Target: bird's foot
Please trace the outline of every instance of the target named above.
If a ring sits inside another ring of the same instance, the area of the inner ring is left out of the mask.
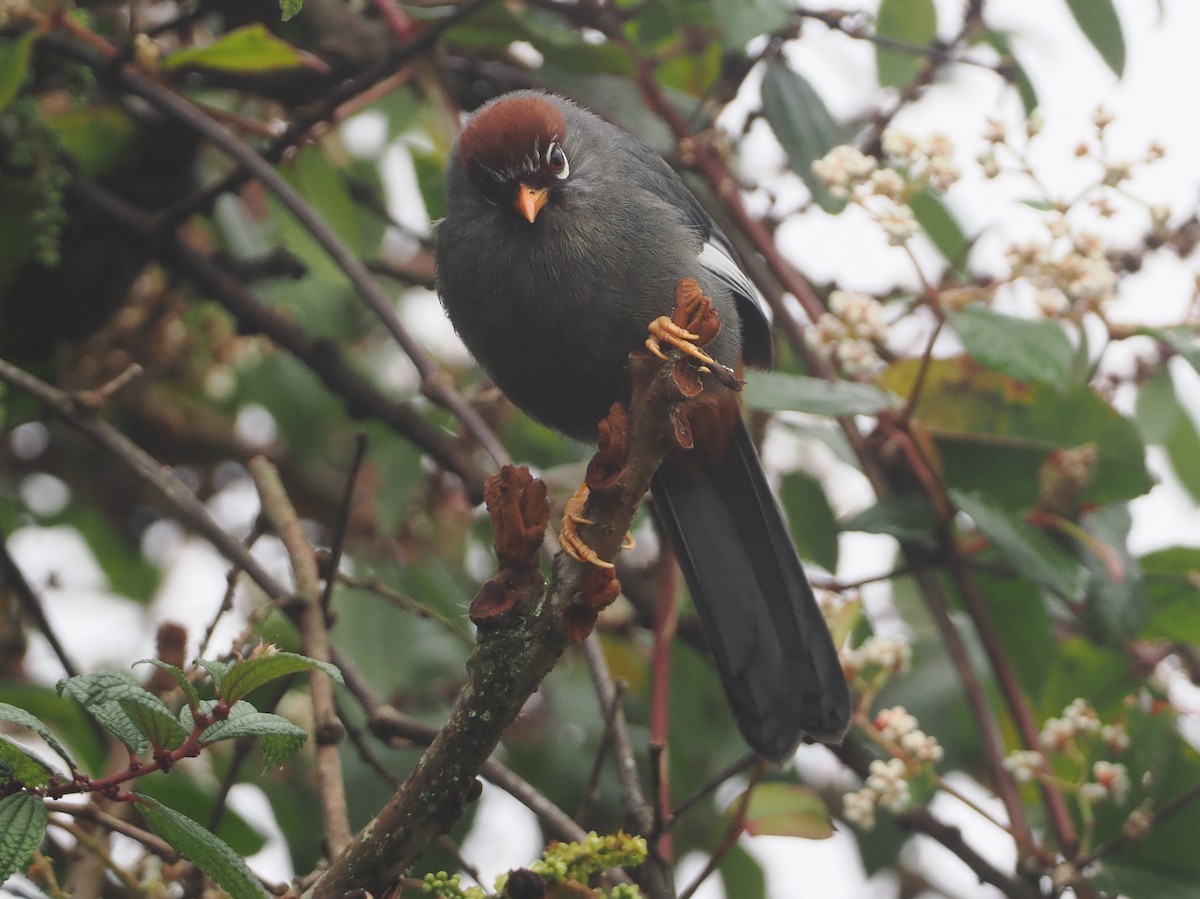
[[[578,532],[578,525],[590,525],[596,522],[584,516],[583,511],[590,491],[586,484],[581,484],[564,506],[562,525],[559,539],[564,550],[575,560],[607,570],[615,567],[612,563],[602,559]],[[626,533],[621,549],[632,549],[636,544],[631,534]]]
[[[699,361],[705,368],[717,365],[716,361],[696,345],[695,341],[700,340],[701,336],[688,330],[675,322],[669,316],[663,315],[651,322],[648,329],[649,335],[645,342],[647,348],[653,355],[666,362],[668,358],[662,350],[662,345],[666,344]]]

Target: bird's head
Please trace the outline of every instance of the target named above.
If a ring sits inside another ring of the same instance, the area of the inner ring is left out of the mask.
[[[458,140],[459,161],[467,175],[489,201],[499,206],[509,206],[532,225],[547,202],[553,201],[571,174],[571,168],[563,144],[567,137],[566,125],[559,110],[543,96],[523,94],[504,98],[485,106],[473,115]]]

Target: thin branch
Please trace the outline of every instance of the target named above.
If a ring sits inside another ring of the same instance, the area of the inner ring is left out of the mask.
[[[288,497],[277,469],[264,457],[258,456],[250,460],[248,467],[258,490],[264,512],[286,549],[296,582],[296,594],[302,605],[297,617],[303,650],[306,655],[321,662],[332,662],[314,548],[305,535],[298,516]],[[341,852],[352,839],[339,748],[343,731],[336,712],[331,680],[325,672],[314,669],[308,672],[309,690],[313,706],[316,749],[316,773],[325,826],[325,837],[331,853]]]
[[[47,618],[39,596],[30,584],[9,552],[7,535],[0,525],[0,585],[4,585],[12,590],[22,611],[42,634],[47,641],[68,677],[73,677],[80,672],[69,656]]]
[[[241,543],[221,527],[191,490],[171,474],[156,460],[108,423],[82,413],[72,395],[54,387],[0,358],[0,381],[34,396],[68,424],[86,435],[118,460],[185,525],[208,541],[227,559],[240,567],[273,599],[282,599],[291,595],[245,548]]]
[[[223,267],[176,235],[157,232],[151,217],[80,175],[67,187],[69,193],[137,237],[231,312],[243,333],[261,333],[305,364],[330,390],[345,400],[352,416],[376,418],[413,443],[462,480],[467,493],[476,503],[482,500],[482,475],[469,453],[439,429],[430,424],[408,404],[389,398],[356,371],[332,341],[313,337],[285,316],[263,305],[244,284]]]

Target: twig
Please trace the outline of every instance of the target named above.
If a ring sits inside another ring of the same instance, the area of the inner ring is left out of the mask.
[[[347,687],[367,713],[373,733],[382,739],[400,739],[418,745],[428,746],[438,734],[438,729],[404,715],[393,707],[382,702],[373,692],[355,665],[335,649],[335,662],[343,674]],[[535,788],[493,757],[485,762],[480,772],[485,779],[509,793],[537,816],[544,828],[557,839],[576,842],[586,837],[586,831],[564,811],[556,806]]]
[[[243,283],[174,233],[164,234],[158,231],[151,217],[80,175],[68,187],[68,193],[107,217],[117,225],[132,232],[232,313],[243,333],[261,333],[305,364],[330,390],[345,400],[353,417],[374,417],[413,443],[462,480],[467,493],[476,503],[482,500],[482,475],[469,453],[428,422],[408,404],[389,398],[357,372],[333,342],[313,337],[283,315],[261,304]]]
[[[321,598],[320,580],[313,547],[307,538],[275,467],[262,455],[250,460],[248,468],[258,489],[263,510],[286,549],[296,582],[296,594],[302,605],[298,615],[301,640],[305,654],[318,661],[331,662],[332,658]],[[313,706],[317,764],[316,772],[325,825],[325,836],[331,853],[339,853],[351,842],[351,832],[338,746],[343,732],[335,710],[332,683],[324,672],[314,669],[308,672],[309,690]]]
[[[355,450],[336,518],[331,541],[330,554],[324,588],[321,595],[320,604],[323,615],[328,615],[333,591],[342,558],[347,527],[353,503],[353,496],[359,474],[369,442],[368,436],[360,431],[355,437]]]
[[[80,671],[67,653],[49,622],[40,599],[9,552],[7,535],[0,525],[0,583],[12,590],[21,609],[47,641],[68,677],[74,677]]]
[[[736,843],[745,825],[745,816],[753,790],[763,771],[763,765],[760,761],[752,771],[747,787],[738,800],[732,815],[730,823],[720,844],[714,849],[702,870],[691,884],[680,893],[678,899],[690,899],[707,878],[716,871],[722,861]]]
[[[986,598],[981,593],[965,558],[957,548],[952,535],[947,535],[943,544],[950,549],[948,561],[950,573],[977,632],[1025,748],[1036,749],[1040,747],[1038,726],[1011,662],[1004,650],[991,619]],[[1047,813],[1064,855],[1070,857],[1078,851],[1076,831],[1061,791],[1046,777],[1038,779]]]
[[[290,595],[254,557],[249,554],[241,543],[221,528],[194,494],[181,482],[170,474],[160,463],[106,422],[82,414],[71,395],[46,383],[0,358],[0,380],[37,398],[68,424],[85,434],[125,465],[139,480],[187,526],[210,542],[225,558],[242,568],[272,599],[282,599]]]

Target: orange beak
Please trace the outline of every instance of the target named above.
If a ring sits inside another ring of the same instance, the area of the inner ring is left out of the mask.
[[[534,188],[524,183],[520,183],[517,197],[514,204],[517,210],[532,224],[548,199],[548,192],[546,188]]]

